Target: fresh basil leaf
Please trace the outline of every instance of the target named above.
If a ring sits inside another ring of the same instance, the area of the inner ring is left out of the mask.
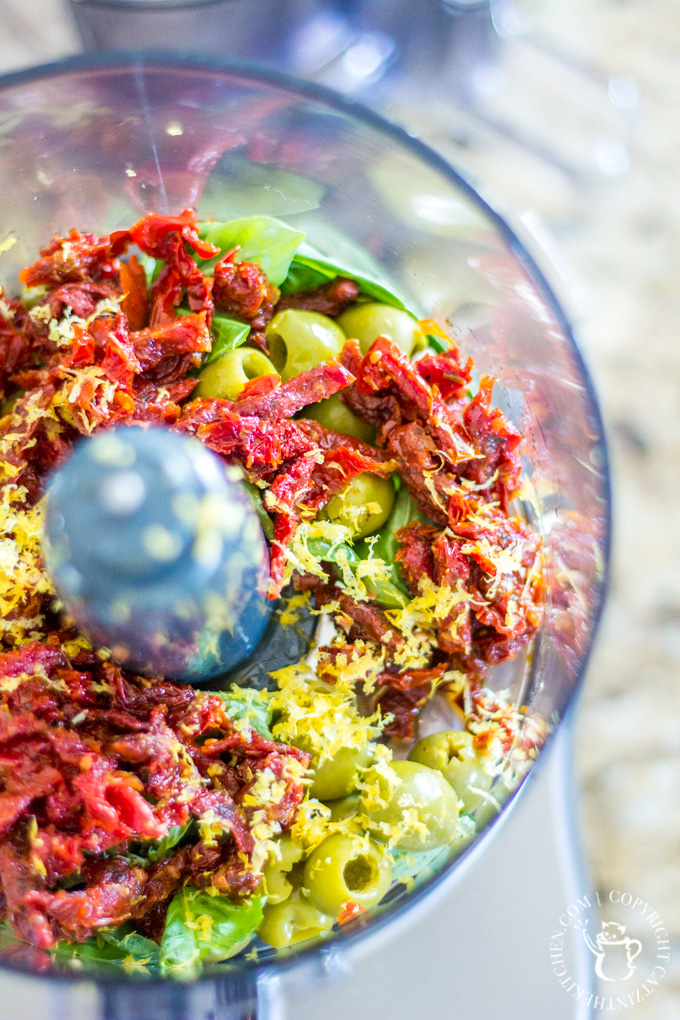
[[[271,543],[274,539],[274,527],[272,519],[264,508],[261,491],[257,486],[250,482],[244,479],[243,484],[251,498],[256,512],[266,539]]]
[[[337,564],[346,561],[352,569],[362,559],[366,559],[371,555],[376,559],[378,554],[369,552],[371,548],[362,543],[358,543],[356,549],[344,543],[337,543],[333,544],[323,539],[316,538],[309,540],[308,547],[313,556],[318,559]],[[362,577],[363,582],[370,595],[384,608],[404,608],[411,598],[402,584],[396,571],[396,566],[392,565],[391,578],[381,578],[377,580],[372,580],[368,577]]]
[[[232,685],[229,691],[221,691],[217,692],[226,705],[229,717],[235,722],[243,721],[262,736],[268,739],[274,739],[270,728],[272,715],[267,698],[262,692],[249,688]]]
[[[211,331],[214,338],[212,347],[204,364],[208,364],[226,353],[235,349],[245,343],[250,333],[250,328],[247,324],[215,312],[212,320]]]
[[[16,934],[10,924],[6,921],[0,923],[0,953],[22,941]]]
[[[137,256],[139,262],[142,266],[145,272],[147,280],[147,287],[149,289],[159,274],[165,262],[162,260],[158,260],[141,251]]]
[[[377,301],[410,311],[409,302],[371,256],[341,234],[329,228],[324,228],[324,249],[332,253],[331,257],[307,241],[301,243],[295,255],[295,263],[317,271],[328,279],[338,276],[350,277],[359,284],[363,293]],[[315,239],[317,244],[321,243],[317,232]]]
[[[432,334],[427,334],[428,345],[438,353],[443,353],[450,349],[451,345],[437,336]]]
[[[287,277],[280,287],[283,296],[294,293],[310,291],[324,284],[334,277],[329,276],[327,272],[322,272],[310,266],[300,263],[295,258],[291,264]]]
[[[438,847],[432,850],[418,851],[391,850],[390,855],[392,859],[392,880],[414,878],[420,876],[424,869],[435,863],[441,856],[442,862],[446,856],[446,848]]]
[[[204,361],[202,367],[215,360],[224,354],[244,344],[248,338],[250,330],[250,326],[234,318],[216,312],[213,316],[211,327],[211,334],[213,338],[213,343],[210,351]],[[183,307],[179,307],[175,310],[179,316],[185,317],[192,314],[191,310]]]
[[[424,517],[418,509],[406,488],[402,487],[397,494],[389,517],[378,533],[377,538],[369,544],[365,539],[356,546],[359,554],[363,558],[369,554],[380,559],[389,564],[393,564],[400,545],[395,536],[396,531],[414,521],[423,521]]]
[[[391,602],[387,603],[388,592],[383,592],[381,601],[381,589],[386,588],[386,582],[376,582],[374,589],[376,598],[389,608],[397,608],[405,606],[411,597],[404,583],[399,564],[394,561],[399,548],[395,532],[415,520],[424,521],[424,517],[418,509],[405,487],[401,487],[396,496],[390,516],[374,541],[362,540],[356,546],[358,555],[362,558],[379,558],[390,567],[389,594],[402,600],[395,605]]]
[[[220,247],[220,254],[211,259],[200,262],[201,271],[207,274],[212,272],[217,261],[228,251],[236,247],[240,249],[236,257],[237,261],[250,261],[259,265],[273,284],[279,286],[286,279],[292,259],[305,237],[304,233],[277,219],[267,216],[254,216],[224,222],[206,223],[201,224],[200,237]]]
[[[177,825],[170,828],[166,836],[149,844],[149,848],[146,856],[149,862],[156,862],[167,856],[168,852],[178,844],[185,836],[193,823],[191,820],[183,825]]]
[[[171,899],[160,949],[161,975],[181,980],[192,980],[201,973],[203,963],[219,962],[233,956],[246,945],[261,922],[265,897],[255,896],[237,904],[225,896],[212,896],[195,888],[185,887]]]
[[[327,226],[313,230],[315,245],[306,240],[300,246],[291,265],[289,275],[282,287],[282,293],[287,294],[312,289],[337,276],[350,277],[360,284],[362,294],[375,300],[407,311],[417,318],[422,317],[413,309],[413,303],[388,277],[375,260],[363,249],[357,246],[341,233]],[[429,335],[428,344],[437,351],[442,352],[449,348],[439,337]],[[332,257],[323,253],[317,245],[333,253]]]
[[[128,924],[109,932],[101,931],[83,943],[58,942],[53,951],[54,964],[71,969],[122,972],[127,975],[144,977],[157,974],[160,954],[159,946],[154,942],[137,933]]]

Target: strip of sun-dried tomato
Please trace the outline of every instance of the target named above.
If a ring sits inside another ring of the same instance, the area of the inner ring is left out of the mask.
[[[393,342],[384,337],[377,337],[364,358],[357,382],[357,389],[368,393],[385,389],[392,384],[398,392],[398,400],[403,403],[406,417],[420,416],[435,439],[437,447],[450,463],[454,465],[469,458],[470,454],[460,436],[460,429],[445,403],[437,391],[432,389],[424,378],[420,375],[416,366]]]

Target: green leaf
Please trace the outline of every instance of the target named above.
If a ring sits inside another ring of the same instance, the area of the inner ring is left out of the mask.
[[[0,923],[0,953],[21,942],[21,941],[14,931],[9,922],[5,921]]]
[[[329,227],[325,227],[322,235],[315,232],[315,241],[317,245],[322,244],[325,251],[306,241],[299,245],[294,261],[297,266],[305,266],[330,279],[339,276],[350,277],[358,282],[364,294],[376,300],[411,312],[408,301],[377,263],[367,252],[350,241],[342,234]],[[332,251],[332,255],[324,254]]]
[[[288,273],[291,261],[305,236],[304,232],[300,231],[277,219],[267,216],[254,216],[223,222],[201,224],[200,237],[220,247],[220,255],[208,260],[199,262],[202,272],[208,274],[212,272],[217,261],[229,250],[239,246],[237,261],[250,261],[259,265],[273,284],[277,286],[283,283]]]
[[[211,327],[211,333],[213,340],[211,349],[204,361],[202,367],[215,360],[224,354],[244,344],[249,336],[250,326],[236,319],[216,312],[213,316]],[[190,309],[178,307],[176,311],[178,315],[183,317],[193,314]]]
[[[410,595],[404,583],[399,565],[394,560],[400,546],[394,533],[414,520],[426,520],[411,498],[406,488],[402,486],[397,493],[390,517],[377,535],[357,542],[356,549],[360,559],[378,558],[390,566],[390,578],[388,582],[381,581],[372,586],[367,582],[367,586],[379,601],[388,608],[397,608],[405,606],[410,599]],[[385,601],[391,597],[392,601]]]
[[[245,479],[242,483],[253,501],[254,507],[266,538],[271,543],[274,539],[274,527],[272,519],[264,508],[261,491],[257,486]]]
[[[183,825],[177,825],[170,828],[167,835],[161,839],[150,842],[146,856],[149,862],[155,862],[160,860],[184,838],[193,823],[191,820]]]
[[[246,945],[261,922],[265,897],[255,896],[237,904],[225,896],[214,896],[191,887],[186,887],[173,897],[169,907],[160,949],[161,975],[181,980],[191,980],[200,975],[203,963],[222,961],[236,954]]]
[[[143,977],[158,974],[160,950],[157,944],[134,931],[129,923],[111,931],[100,931],[83,943],[58,942],[53,951],[53,958],[55,965],[77,970],[108,971]]]
[[[370,548],[362,542],[358,544],[356,549],[344,543],[337,543],[333,544],[323,539],[315,538],[308,541],[308,547],[313,556],[317,559],[332,563],[341,564],[341,561],[346,561],[352,569],[361,560],[370,556],[377,557],[375,552],[371,553]],[[394,564],[391,578],[373,581],[368,577],[362,578],[364,584],[369,593],[383,608],[403,608],[408,604],[410,596],[402,586]],[[389,563],[385,558],[384,562]]]
[[[360,285],[362,294],[380,302],[408,311],[417,318],[423,317],[413,307],[413,303],[389,278],[378,264],[366,251],[332,228],[324,225],[323,229],[314,230],[314,242],[332,253],[332,257],[325,254],[317,247],[308,241],[304,241],[300,246],[291,265],[291,270],[281,289],[283,294],[310,290],[337,276],[351,277]],[[428,339],[429,345],[440,353],[450,347],[438,337],[430,335]]]
[[[150,288],[160,272],[165,263],[163,260],[158,260],[141,251],[137,256],[139,262],[144,269],[147,280],[147,288]]]
[[[310,266],[300,263],[295,258],[291,264],[287,277],[281,286],[281,292],[283,296],[294,293],[306,292],[322,285],[335,277],[336,273],[332,277],[326,272],[322,272]]]
[[[212,347],[203,365],[210,363],[226,353],[235,349],[245,343],[250,333],[250,327],[236,319],[216,313],[212,319],[211,332],[214,338]]]
[[[412,499],[407,489],[403,486],[397,494],[389,518],[377,535],[377,539],[369,543],[364,539],[357,547],[360,556],[364,558],[369,555],[379,558],[389,564],[394,564],[396,554],[399,548],[399,544],[395,536],[395,532],[414,521],[424,522],[425,518]]]
[[[424,869],[433,864],[441,857],[442,861],[446,858],[446,848],[438,847],[432,850],[418,851],[391,850],[390,855],[392,859],[392,877],[393,881],[406,878],[414,878],[420,876]]]
[[[229,717],[235,722],[243,721],[262,736],[268,739],[274,739],[270,729],[272,712],[269,706],[268,692],[263,693],[251,688],[243,688],[233,684],[229,691],[221,691],[217,692],[226,705]]]

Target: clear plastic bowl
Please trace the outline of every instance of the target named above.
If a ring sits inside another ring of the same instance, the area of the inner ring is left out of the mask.
[[[75,227],[102,233],[127,225],[146,210],[175,212],[196,205],[202,218],[268,213],[301,225],[314,245],[330,255],[340,246],[356,260],[365,251],[426,316],[436,318],[473,358],[480,373],[497,376],[496,401],[526,435],[524,450],[528,480],[523,509],[544,535],[548,559],[545,622],[531,655],[503,667],[492,681],[496,687],[510,687],[527,712],[528,724],[558,726],[579,687],[602,606],[608,557],[610,508],[606,451],[596,399],[566,319],[538,268],[505,223],[443,159],[419,142],[367,110],[319,87],[294,82],[276,74],[192,59],[111,55],[99,58],[74,59],[0,79],[0,174],[5,183],[0,211],[0,242],[11,233],[19,240],[0,260],[0,281],[12,293],[18,271],[51,235]],[[221,964],[201,983],[202,993],[161,983],[102,980],[108,1017],[205,1017],[233,1002],[251,1016],[257,983],[302,959],[322,961],[391,924],[448,877],[451,881],[497,830],[497,817],[464,853],[421,876],[412,889],[402,886],[364,925],[338,931],[329,941]],[[2,966],[30,969],[30,960],[0,959]]]

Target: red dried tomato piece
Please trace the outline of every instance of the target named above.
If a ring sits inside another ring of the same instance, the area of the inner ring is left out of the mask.
[[[419,373],[416,365],[391,341],[384,337],[378,337],[371,346],[364,359],[356,384],[358,392],[371,393],[393,386],[406,419],[421,418],[436,441],[437,449],[452,465],[468,459],[470,455],[458,424],[437,391],[432,389]]]
[[[470,567],[468,559],[461,550],[462,543],[442,532],[432,544],[436,584],[467,596],[470,576]],[[470,654],[472,641],[470,601],[467,599],[453,606],[445,618],[437,621],[438,646],[449,654],[463,656]]]
[[[204,313],[197,313],[176,319],[161,326],[148,328],[130,335],[130,341],[144,373],[155,368],[167,358],[180,354],[209,352],[212,342]]]
[[[243,396],[231,406],[238,414],[251,415],[270,420],[289,418],[303,408],[336,393],[353,381],[352,375],[337,361],[331,359],[325,363],[317,366],[264,393],[253,396]]]
[[[127,320],[128,330],[133,331],[141,331],[147,326],[149,319],[149,300],[147,294],[147,284],[146,273],[136,256],[132,255],[127,262],[120,263],[120,272],[121,290],[123,297],[121,304],[121,309]]]
[[[198,232],[198,220],[196,212],[192,209],[188,208],[175,217],[162,214],[150,213],[138,221],[127,231],[116,232],[111,235],[111,241],[116,242],[120,238],[128,238],[144,252],[154,258],[163,259],[167,257],[166,241],[170,235],[177,234],[198,253],[201,258],[211,258],[219,253],[219,249],[211,243],[200,238]]]
[[[419,359],[416,363],[418,372],[427,382],[430,386],[436,386],[443,400],[448,402],[460,398],[464,392],[466,386],[470,384],[473,367],[473,362],[470,357],[463,363],[460,350],[455,346],[451,346],[447,351],[437,354],[428,354]]]
[[[276,306],[276,312],[289,308],[301,309],[314,311],[333,318],[338,316],[357,300],[361,287],[353,280],[341,277],[337,277],[327,283],[308,291],[297,292],[281,297]]]
[[[214,299],[216,308],[231,315],[235,315],[250,323],[254,329],[261,330],[271,320],[280,292],[268,279],[263,270],[257,265],[248,261],[234,262],[234,257],[239,249],[237,248],[227,253],[214,267]]]
[[[414,522],[399,529],[395,534],[399,547],[395,555],[395,561],[400,564],[401,571],[407,586],[412,595],[417,595],[419,591],[419,582],[421,578],[435,579],[434,563],[432,549],[433,540],[439,529],[433,526]]]
[[[503,511],[507,513],[508,504],[518,491],[522,464],[516,451],[523,437],[509,422],[500,410],[490,407],[494,381],[491,377],[483,377],[478,392],[464,410],[463,421],[466,432],[478,455],[471,459],[462,470],[463,475],[479,485],[488,486],[490,494],[500,503]]]
[[[270,422],[251,416],[238,415],[225,410],[219,420],[198,428],[197,437],[209,448],[225,457],[236,458],[248,469],[255,467],[279,468],[284,462],[316,449],[315,444],[308,439],[295,421]]]
[[[97,282],[87,279],[78,282],[66,283],[51,291],[47,300],[48,306],[53,317],[57,319],[61,318],[67,308],[71,309],[76,316],[87,318],[93,314],[98,303],[105,300],[117,300],[120,295],[114,284],[103,281]]]

